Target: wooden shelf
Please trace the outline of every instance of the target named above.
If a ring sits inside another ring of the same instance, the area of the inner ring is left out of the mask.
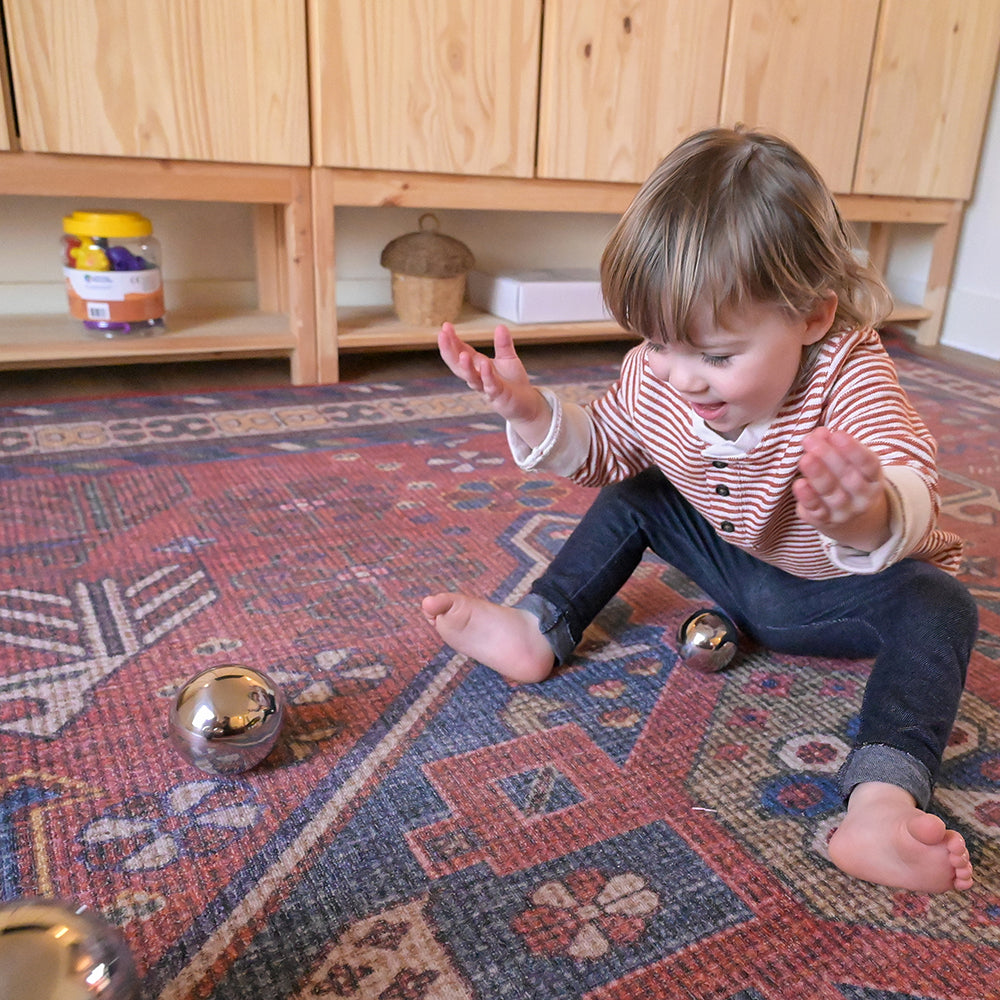
[[[897,302],[886,322],[906,325],[922,322],[931,318],[933,314],[931,310],[919,305],[903,302]]]
[[[259,356],[291,356],[297,345],[286,315],[258,312],[220,314],[198,313],[168,313],[165,328],[149,334],[107,338],[88,332],[80,322],[63,315],[9,315],[0,317],[0,369],[132,363]]]
[[[560,342],[578,342],[608,340],[636,340],[634,336],[612,321],[518,324],[477,310],[466,304],[454,326],[463,340],[477,346],[492,344],[495,325],[504,324],[511,330],[515,343]],[[341,351],[365,351],[435,348],[437,341],[438,327],[417,327],[401,322],[391,310],[381,307],[356,307],[341,309],[338,320],[338,346]],[[897,303],[887,322],[905,324],[924,320],[930,315],[928,309],[908,303]]]
[[[0,316],[0,369],[72,366],[258,356],[288,356],[294,384],[312,384],[318,380],[312,255],[311,176],[309,168],[254,164],[194,162],[138,158],[11,152],[0,152],[0,195],[134,199],[139,209],[145,199],[242,203],[253,206],[259,312],[234,311],[221,314],[168,312],[166,331],[148,336],[104,338],[88,335],[80,323],[65,316]]]
[[[450,209],[487,209],[509,211],[622,214],[639,190],[639,184],[612,182],[476,176],[444,174],[325,168],[320,181],[326,185],[325,196],[337,205],[365,207],[412,207]]]
[[[87,335],[78,323],[65,316],[0,316],[0,369],[128,363],[254,356],[288,356],[293,380],[296,384],[337,381],[339,351],[434,348],[438,329],[411,327],[397,320],[390,309],[337,309],[334,255],[334,210],[337,205],[470,208],[501,211],[621,213],[639,188],[630,184],[248,165],[3,152],[0,156],[0,194],[145,198],[193,201],[214,200],[253,204],[259,312],[218,315],[169,313],[167,329],[152,336],[104,339]],[[935,227],[933,258],[926,299],[920,307],[901,303],[889,321],[915,325],[921,343],[933,342],[937,337],[961,220],[962,202],[846,195],[837,197],[845,219],[870,223],[869,249],[876,265],[885,270],[895,224],[928,224]],[[633,339],[611,322],[510,325],[518,343]],[[499,319],[468,307],[457,324],[463,338],[476,345],[490,344]]]
[[[338,380],[338,352],[348,351],[434,348],[437,328],[415,328],[399,321],[389,308],[337,308],[334,211],[337,206],[460,209],[507,211],[621,214],[640,187],[636,184],[474,176],[314,167],[312,173],[313,218],[318,370],[320,383]],[[919,343],[934,343],[938,336],[964,205],[960,200],[841,194],[835,195],[841,215],[849,221],[868,225],[868,249],[873,265],[884,274],[889,261],[894,231],[897,226],[924,225],[934,228],[932,262],[923,304],[897,303],[887,322],[915,326]],[[578,341],[631,337],[612,322],[521,325],[509,324],[517,342]],[[466,307],[456,325],[462,338],[476,346],[491,343],[495,325],[504,321]]]
[[[456,330],[464,341],[477,345],[492,344],[495,326],[503,323],[511,330],[516,343],[629,339],[636,339],[612,321],[518,324],[476,310],[466,305],[455,324]],[[341,350],[368,350],[436,347],[438,327],[416,327],[402,322],[389,310],[379,307],[342,309],[338,321],[338,343]]]

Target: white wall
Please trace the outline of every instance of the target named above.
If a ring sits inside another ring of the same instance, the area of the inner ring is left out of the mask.
[[[942,334],[944,344],[994,359],[1000,359],[1000,77],[998,77],[974,198],[967,211]]]
[[[1000,359],[1000,208],[1000,80],[998,76],[973,197],[966,211],[941,336],[942,344],[992,359]],[[893,293],[907,301],[918,302],[922,300],[930,259],[931,230],[926,227],[913,227],[896,238],[887,278]]]

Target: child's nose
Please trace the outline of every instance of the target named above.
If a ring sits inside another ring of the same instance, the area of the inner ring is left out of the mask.
[[[667,381],[681,394],[692,394],[705,389],[707,384],[694,365],[681,361],[671,365]]]

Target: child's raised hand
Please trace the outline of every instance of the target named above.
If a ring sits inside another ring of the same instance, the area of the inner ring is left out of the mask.
[[[865,551],[872,551],[887,541],[890,535],[888,502],[884,477],[878,457],[866,446],[845,432],[818,428],[805,438],[803,455],[799,462],[800,477],[793,485],[798,517],[835,541]]]
[[[496,327],[494,335],[494,359],[490,358],[462,341],[451,323],[444,323],[438,336],[438,345],[441,356],[451,371],[471,389],[484,397],[496,413],[516,425],[538,420],[543,422],[546,430],[551,417],[550,409],[539,391],[531,384],[526,371],[516,352],[510,332],[503,324]]]

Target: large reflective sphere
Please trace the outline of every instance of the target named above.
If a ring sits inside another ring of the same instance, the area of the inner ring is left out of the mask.
[[[266,674],[239,664],[228,664],[210,668],[198,674],[180,689],[171,708],[169,724],[171,741],[184,758],[203,771],[219,775],[232,774],[250,769],[259,763],[270,753],[278,739],[284,718],[285,704],[282,692]]]
[[[709,609],[701,609],[690,616],[679,628],[677,636],[680,657],[688,666],[702,673],[712,673],[720,671],[727,667],[736,654],[738,642],[738,633],[735,626],[728,618],[717,611]]]
[[[93,910],[73,902],[37,898],[0,904],[0,996],[5,1000],[133,1000],[138,991],[138,978],[132,956],[120,933]]]

